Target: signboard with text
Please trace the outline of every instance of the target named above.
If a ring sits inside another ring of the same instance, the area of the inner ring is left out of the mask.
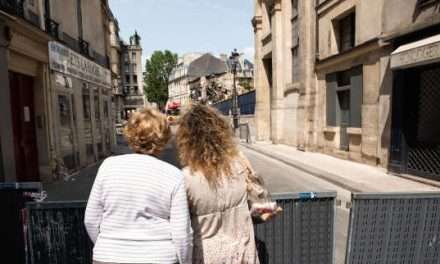
[[[111,88],[111,75],[110,70],[103,67],[81,55],[59,43],[54,41],[49,41],[49,59],[50,69],[94,84]]]
[[[440,42],[436,42],[430,44],[410,49],[397,53],[393,54],[391,57],[391,69],[403,68],[414,67],[422,65],[434,63],[440,60]]]

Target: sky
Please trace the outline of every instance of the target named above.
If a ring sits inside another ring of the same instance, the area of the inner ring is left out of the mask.
[[[136,29],[142,39],[143,54],[144,60],[156,50],[163,50],[167,49],[180,55],[189,52],[210,52],[216,55],[223,53],[230,54],[233,49],[237,48],[239,52],[244,53],[247,58],[253,60],[254,46],[252,22],[253,12],[253,0],[109,0],[110,6],[119,23],[120,29],[120,35],[126,42]]]

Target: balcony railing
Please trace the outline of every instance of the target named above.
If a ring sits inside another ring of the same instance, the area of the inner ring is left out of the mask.
[[[78,40],[79,44],[79,49],[80,53],[88,57],[90,57],[89,48],[89,43],[86,41],[82,39],[80,39]]]
[[[45,19],[46,31],[48,34],[56,39],[59,39],[59,23],[47,17]]]
[[[19,17],[24,17],[24,0],[0,0],[0,10],[2,10],[12,15],[21,16]]]

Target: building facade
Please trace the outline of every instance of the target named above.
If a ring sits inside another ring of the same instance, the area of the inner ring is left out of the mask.
[[[2,125],[0,131],[2,166],[0,172],[2,181],[51,181],[90,165],[110,154],[115,143],[112,115],[112,76],[109,63],[109,22],[111,18],[107,1],[98,0],[86,1],[71,0],[65,1],[1,1],[0,10],[1,40],[0,56],[2,60],[0,72],[1,80],[1,115]]]
[[[123,111],[122,115],[124,120],[128,119],[130,113],[143,108],[147,103],[144,90],[143,72],[142,65],[142,49],[140,36],[135,31],[135,35],[131,36],[128,44],[122,44],[122,83],[124,99],[123,106]]]
[[[319,0],[315,1],[275,0],[256,0],[256,15],[253,20],[255,35],[255,83],[257,94],[256,116],[257,139],[292,145],[303,150],[321,152],[341,158],[387,168],[400,173],[440,179],[440,162],[437,141],[433,135],[438,132],[438,126],[434,120],[440,112],[433,101],[438,97],[437,61],[440,56],[438,50],[439,0],[411,0],[402,5],[399,1],[377,0],[372,1],[352,0]]]
[[[178,58],[178,62],[176,66],[172,71],[169,77],[168,94],[168,103],[176,103],[183,108],[189,107],[191,101],[190,92],[188,71],[189,65],[195,60],[202,56],[204,54],[195,52],[185,54]]]

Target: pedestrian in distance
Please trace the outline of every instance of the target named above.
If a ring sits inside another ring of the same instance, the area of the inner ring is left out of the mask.
[[[163,263],[170,264],[175,263],[188,264],[192,263],[192,232],[183,175],[181,171],[173,166],[162,161],[157,158],[171,137],[171,133],[165,116],[157,110],[151,108],[147,108],[141,111],[133,113],[124,129],[124,134],[130,147],[135,153],[107,158],[100,167],[89,198],[85,214],[85,225],[88,233],[94,245],[93,254],[94,263]]]
[[[263,182],[255,173],[251,167],[249,162],[239,150],[228,122],[217,110],[205,105],[195,105],[180,118],[176,139],[180,161],[184,167],[183,171],[190,210],[192,226],[194,234],[193,264],[239,264],[243,263],[252,264],[259,263],[249,202],[264,204],[270,202],[269,192],[265,188]]]

